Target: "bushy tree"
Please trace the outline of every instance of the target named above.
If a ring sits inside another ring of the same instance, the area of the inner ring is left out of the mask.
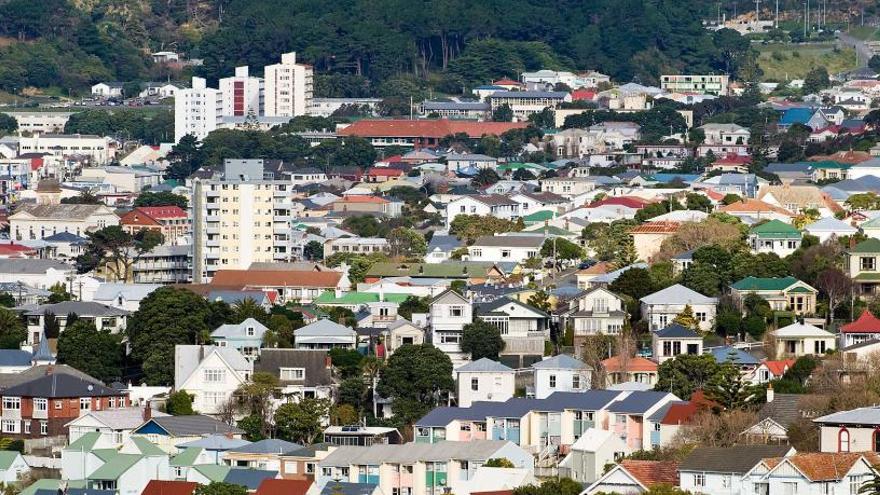
[[[681,355],[669,360],[664,361],[658,368],[658,381],[654,390],[670,392],[679,397],[686,400],[690,398],[694,391],[705,388],[719,370],[719,365],[712,355],[706,354],[702,355]]]
[[[405,424],[411,424],[438,404],[452,390],[454,383],[452,376],[452,362],[446,354],[429,344],[402,346],[390,357],[387,365],[381,371],[377,391],[382,397],[391,398],[393,411],[396,417]]]
[[[566,239],[557,237],[558,238],[548,239],[543,243],[540,253],[540,255],[546,258],[552,258],[566,260],[578,260],[585,257],[585,252],[580,246]]]
[[[329,415],[331,405],[329,399],[304,398],[297,402],[288,402],[279,406],[274,415],[274,422],[278,437],[287,440],[311,445],[323,430],[322,419]]]
[[[192,495],[247,495],[248,493],[246,486],[230,483],[213,481],[203,485],[198,485]]]
[[[462,351],[471,355],[471,360],[477,360],[485,357],[497,361],[500,353],[503,351],[505,344],[497,327],[478,318],[474,322],[466,325],[463,328],[460,345]]]
[[[122,366],[123,350],[121,334],[113,334],[108,330],[97,330],[93,322],[85,320],[78,320],[72,325],[67,326],[58,338],[57,353],[57,359],[59,363],[65,364],[84,372],[104,382],[121,379],[122,375]]]
[[[22,342],[26,341],[27,333],[24,323],[19,315],[5,308],[0,308],[0,348],[5,349],[19,349]]]
[[[190,415],[194,414],[193,406],[193,397],[185,391],[180,390],[170,394],[166,401],[165,408],[165,412],[172,415]]]

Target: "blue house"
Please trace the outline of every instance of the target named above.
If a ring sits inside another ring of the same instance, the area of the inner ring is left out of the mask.
[[[220,347],[231,347],[237,350],[244,356],[249,359],[256,359],[262,346],[264,335],[269,329],[253,318],[249,318],[238,324],[223,324],[211,333],[212,340]]]
[[[784,111],[777,125],[782,128],[787,128],[795,124],[807,125],[815,113],[813,109],[806,107],[801,107],[797,108],[791,108]]]

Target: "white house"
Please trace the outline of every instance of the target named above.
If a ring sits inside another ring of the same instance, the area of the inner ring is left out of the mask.
[[[38,289],[47,289],[58,283],[66,285],[70,276],[74,276],[76,271],[74,266],[57,261],[42,259],[19,259],[0,259],[0,283],[20,283]]]
[[[827,217],[819,220],[806,226],[804,229],[805,232],[818,238],[820,243],[824,243],[833,237],[839,238],[852,235],[858,232],[857,228],[845,222],[832,217]]]
[[[295,349],[304,349],[327,350],[335,348],[341,348],[354,349],[357,344],[357,333],[351,328],[326,319],[322,319],[295,330],[294,335]]]
[[[448,227],[457,215],[471,215],[490,216],[502,219],[511,220],[520,216],[519,205],[517,202],[505,196],[497,194],[488,194],[490,195],[468,196],[462,196],[452,200],[447,204],[446,213],[447,225]]]
[[[10,238],[17,240],[29,240],[42,239],[63,232],[71,233],[83,237],[88,233],[110,226],[119,225],[119,218],[112,209],[102,204],[96,205],[59,204],[57,205],[23,205],[18,208],[15,213],[9,216],[10,230]]]
[[[743,488],[741,493],[774,494],[857,494],[861,486],[872,478],[875,473],[873,466],[877,461],[876,454],[870,453],[859,454],[853,453],[800,453],[785,457],[780,457],[763,460],[752,469],[742,483]]]
[[[101,410],[91,411],[64,425],[68,428],[68,441],[72,444],[87,434],[95,432],[99,433],[101,437],[101,444],[111,448],[119,448],[128,440],[134,430],[152,417],[161,417],[169,415],[155,410],[136,407]],[[149,404],[145,407],[150,408]]]
[[[584,363],[563,353],[554,357],[544,359],[533,364],[535,399],[543,399],[556,392],[582,392],[590,389],[592,369]]]
[[[30,470],[29,466],[22,455],[16,451],[0,451],[0,483],[10,486],[22,479]]]
[[[490,169],[494,170],[498,164],[497,158],[480,154],[453,154],[446,154],[447,171],[450,173],[455,173],[468,168],[483,169]]]
[[[253,364],[233,348],[196,345],[176,345],[175,350],[175,390],[183,390],[193,396],[193,409],[205,414],[218,414],[237,388],[248,381],[253,371]]]
[[[707,331],[711,330],[714,322],[717,304],[717,298],[705,296],[680,284],[677,284],[640,298],[642,318],[649,323],[649,331],[664,328],[672,322],[676,316],[682,312],[686,306],[690,306],[696,319],[699,323],[700,330]]]
[[[123,96],[123,82],[101,82],[91,86],[91,95],[102,98],[118,98]]]
[[[652,332],[652,347],[654,360],[661,364],[667,360],[672,359],[681,355],[701,355],[703,352],[703,341],[702,337],[689,328],[686,328],[676,323],[672,323],[666,327]]]
[[[679,467],[679,488],[692,493],[727,495],[750,493],[744,486],[749,480],[744,476],[764,459],[785,457],[795,454],[794,449],[787,445],[738,445],[730,447],[697,447],[683,459]]]
[[[597,287],[579,295],[569,302],[569,309],[561,315],[564,327],[572,326],[574,334],[574,345],[576,349],[580,349],[588,336],[600,334],[609,335],[618,334],[623,327],[627,315],[623,301],[619,296],[603,287]]]
[[[64,301],[53,304],[45,304],[28,308],[22,313],[26,320],[28,344],[36,344],[41,340],[45,326],[47,314],[55,317],[59,327],[59,332],[63,332],[66,328],[68,315],[72,313],[77,315],[79,319],[94,323],[98,330],[106,330],[114,334],[122,333],[125,329],[129,312],[116,308],[93,302],[69,301]]]
[[[813,420],[819,429],[819,447],[821,452],[880,452],[880,406],[869,406],[846,411],[842,411],[822,416]]]
[[[269,329],[254,318],[248,318],[237,324],[225,324],[220,326],[211,333],[212,340],[220,347],[231,347],[236,349],[244,356],[249,359],[255,359],[259,354],[263,342],[263,338],[265,334]]]
[[[531,258],[537,258],[546,239],[543,235],[512,235],[480,236],[468,249],[468,261],[516,262],[521,263]]]
[[[638,495],[646,492],[658,484],[677,486],[678,482],[678,463],[674,461],[655,461],[633,460],[627,459],[614,466],[597,480],[586,488],[580,495],[596,495],[602,493],[612,493],[620,495]]]
[[[611,431],[594,428],[588,428],[582,435],[571,447],[571,450],[559,464],[560,474],[570,478],[580,483],[593,483],[603,474],[606,466],[618,462],[625,456],[633,452],[627,445],[625,441]]]
[[[159,284],[140,284],[118,283],[101,283],[98,287],[96,292],[92,295],[91,301],[131,312],[137,311],[141,301],[155,290],[163,286]]]
[[[469,358],[461,351],[460,343],[463,327],[473,321],[473,308],[470,301],[454,290],[447,290],[433,299],[430,305],[429,323],[431,330],[431,343],[449,356],[453,363],[453,367],[456,368],[466,363]]]
[[[777,349],[777,355],[796,358],[807,355],[823,355],[827,351],[836,349],[836,338],[834,334],[809,324],[798,322],[776,330],[770,333],[776,341]]]
[[[457,376],[458,388],[458,407],[470,407],[473,402],[482,401],[503,402],[513,397],[515,390],[515,370],[495,361],[486,358],[482,358],[476,361],[471,362],[455,370]]]

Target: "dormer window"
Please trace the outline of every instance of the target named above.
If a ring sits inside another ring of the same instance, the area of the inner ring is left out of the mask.
[[[253,336],[255,335],[255,331],[254,327],[247,327],[246,330],[246,335],[249,336]]]

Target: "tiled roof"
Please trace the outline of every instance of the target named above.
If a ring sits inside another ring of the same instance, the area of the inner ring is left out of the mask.
[[[862,453],[800,453],[777,461],[777,463],[788,461],[809,480],[814,482],[825,481],[838,481],[844,479],[855,464],[864,458],[870,466],[878,462],[878,454],[871,452]]]
[[[681,223],[669,221],[657,221],[653,222],[649,221],[630,230],[630,234],[648,234],[671,233],[676,233],[681,226]]]
[[[841,326],[839,331],[842,333],[880,333],[880,319],[874,316],[870,311],[865,309],[858,319],[848,324]]]
[[[484,135],[500,135],[509,130],[523,128],[528,124],[524,122],[473,122],[453,121],[444,119],[436,120],[390,120],[362,119],[337,132],[339,136],[386,137],[421,137],[441,139],[446,136],[465,132],[470,138],[478,138]]]
[[[254,495],[305,495],[313,483],[311,480],[275,479],[264,479],[260,484]]]
[[[390,202],[383,198],[377,196],[365,195],[348,195],[335,201],[335,203],[362,203],[385,204]]]
[[[623,206],[634,209],[640,209],[653,202],[638,197],[626,196],[621,196],[619,197],[607,197],[589,204],[588,207],[591,208],[608,205]]]
[[[659,369],[657,363],[642,357],[632,357],[628,359],[626,366],[627,371],[632,372],[655,372]],[[602,361],[602,364],[606,371],[611,372],[616,372],[621,371],[621,364],[618,356],[615,356]]]
[[[141,495],[191,495],[199,485],[195,482],[179,481],[150,480]]]
[[[762,362],[775,377],[780,377],[784,374],[787,369],[791,368],[796,361],[793,359],[789,359],[785,360],[766,360]]]
[[[599,275],[604,274],[614,267],[614,263],[607,261],[601,261],[586,269],[576,272],[576,275]]]
[[[310,287],[335,289],[342,276],[342,272],[330,271],[325,272],[305,271],[278,270],[254,271],[250,270],[218,270],[214,275],[210,285],[214,287],[241,288],[249,286],[258,287]]]
[[[678,464],[676,461],[654,461],[632,460],[628,460],[621,461],[620,465],[638,481],[647,488],[660,484],[675,486],[679,485]]]

